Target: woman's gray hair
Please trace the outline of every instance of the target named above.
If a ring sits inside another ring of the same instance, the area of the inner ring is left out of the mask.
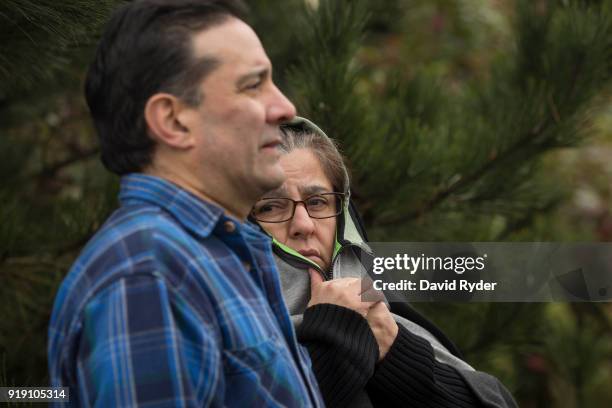
[[[290,126],[281,126],[283,137],[283,141],[279,149],[285,154],[297,149],[310,149],[319,161],[325,174],[330,181],[335,192],[348,193],[349,185],[348,175],[343,158],[334,140],[311,129],[298,128]]]

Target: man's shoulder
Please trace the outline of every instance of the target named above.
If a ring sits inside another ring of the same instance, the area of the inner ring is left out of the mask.
[[[172,230],[181,231],[182,229],[179,223],[166,211],[162,207],[146,204],[131,204],[124,205],[119,208],[109,217],[96,234],[92,240],[102,235],[109,234],[115,234],[132,230],[148,231],[152,232],[157,231]]]
[[[117,250],[116,246],[130,249],[128,256],[144,252],[154,252],[159,246],[159,240],[185,241],[187,242],[193,239],[185,228],[168,213],[159,207],[146,205],[131,205],[121,207],[112,214],[95,235],[91,239],[81,253],[79,259],[87,259],[91,257],[99,257],[101,253]]]
[[[62,286],[73,287],[81,287],[86,286],[88,291],[95,291],[113,281],[136,274],[151,273],[162,275],[164,261],[171,259],[174,252],[193,252],[196,246],[192,237],[169,214],[154,206],[125,206],[115,211],[85,246],[73,264]],[[171,276],[163,276],[171,281]]]

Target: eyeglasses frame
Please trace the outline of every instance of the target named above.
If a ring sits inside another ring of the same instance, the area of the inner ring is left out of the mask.
[[[303,200],[294,200],[288,197],[276,197],[262,198],[257,202],[268,200],[284,199],[289,200],[293,203],[293,207],[290,218],[280,221],[265,221],[257,219],[255,215],[251,212],[252,217],[259,222],[268,223],[280,223],[287,222],[293,219],[295,214],[296,209],[298,204],[303,204],[305,210],[310,218],[317,219],[326,219],[334,217],[340,215],[344,206],[344,201],[346,197],[346,193],[334,192],[327,192],[323,193],[319,193],[313,194],[307,197]],[[306,203],[306,201],[313,197],[319,196],[323,196],[325,195],[333,195],[339,197],[340,201],[339,210],[333,215],[321,217],[312,216],[308,210]]]

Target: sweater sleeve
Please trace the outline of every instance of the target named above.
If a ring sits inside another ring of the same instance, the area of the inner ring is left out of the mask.
[[[454,368],[436,360],[431,345],[424,339],[412,333],[402,326],[398,325],[399,330],[395,341],[384,359],[378,364],[375,372],[367,387],[368,393],[375,406],[404,406],[408,403],[413,406],[424,407],[477,407],[481,405],[468,385]]]
[[[362,392],[373,374],[375,365],[379,355],[376,340],[365,318],[354,311],[337,305],[327,304],[317,304],[306,309],[302,323],[297,331],[298,341],[308,349],[312,362],[313,369],[326,405],[332,407],[347,406],[358,392]]]

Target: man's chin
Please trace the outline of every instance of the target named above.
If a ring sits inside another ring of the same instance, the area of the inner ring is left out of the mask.
[[[278,188],[285,182],[286,176],[284,172],[279,165],[277,169],[270,169],[259,177],[261,186],[265,193]]]

